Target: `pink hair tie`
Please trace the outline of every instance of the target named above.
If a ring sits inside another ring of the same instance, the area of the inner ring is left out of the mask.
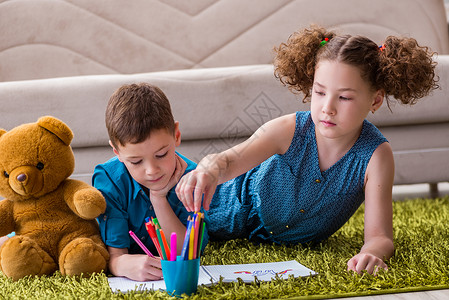
[[[379,46],[379,50],[382,52],[385,48],[385,44],[383,44]]]

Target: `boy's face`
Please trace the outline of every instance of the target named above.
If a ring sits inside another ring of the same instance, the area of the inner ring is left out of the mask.
[[[113,148],[114,152],[118,157],[120,161],[124,163],[131,175],[137,182],[151,190],[159,190],[166,187],[175,170],[176,164],[175,148],[180,145],[181,139],[178,121],[175,124],[175,134],[174,136],[165,129],[161,129],[152,131],[149,137],[145,141],[136,144],[128,143],[118,149]]]

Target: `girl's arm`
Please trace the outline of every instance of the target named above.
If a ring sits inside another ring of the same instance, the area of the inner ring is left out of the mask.
[[[296,117],[295,113],[271,120],[262,126],[247,140],[223,152],[206,156],[199,163],[196,169],[182,177],[176,189],[178,197],[188,211],[200,211],[202,201],[205,209],[208,210],[211,201],[217,185],[234,178],[242,174],[255,167],[274,154],[282,154],[287,151],[291,143],[295,131]]]
[[[365,242],[359,253],[348,261],[348,270],[352,270],[360,274],[364,270],[372,274],[376,274],[377,268],[389,269],[384,261],[392,256],[394,251],[393,236],[392,213],[392,191],[394,175],[394,160],[392,150],[388,142],[382,144],[375,150],[366,170],[365,181],[365,224],[364,232]]]
[[[143,254],[128,254],[128,248],[117,248],[108,246],[108,251],[110,255],[109,265],[109,269],[112,274],[116,276],[123,276],[133,280],[140,281],[161,280],[162,275],[160,258],[153,258]]]

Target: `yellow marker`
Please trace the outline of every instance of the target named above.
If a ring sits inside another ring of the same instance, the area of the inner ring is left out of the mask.
[[[193,259],[194,245],[194,237],[195,229],[192,225],[190,236],[189,245],[189,250],[188,259],[191,260]]]

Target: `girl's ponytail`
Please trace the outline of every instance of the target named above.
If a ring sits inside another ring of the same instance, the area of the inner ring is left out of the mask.
[[[389,36],[381,47],[365,36],[352,36],[348,35],[336,36],[335,32],[330,32],[323,28],[313,26],[291,35],[286,43],[282,43],[279,47],[274,49],[277,55],[274,60],[274,72],[276,77],[294,93],[304,93],[304,102],[310,98],[313,85],[315,70],[319,60],[337,61],[358,67],[362,77],[371,85],[374,90],[383,89],[387,97],[392,96],[403,104],[414,104],[419,99],[427,95],[434,89],[439,87],[437,83],[439,78],[435,74],[436,61],[432,60],[435,53],[428,48],[419,46],[416,40],[412,38],[401,38]]]
[[[316,27],[312,27],[305,30],[293,33],[289,38],[286,43],[282,43],[279,47],[275,48],[276,56],[274,60],[274,71],[275,77],[279,79],[281,83],[288,87],[293,93],[304,93],[304,100],[308,99],[311,95],[311,90],[313,85],[314,75],[317,59],[317,54],[321,49],[326,47],[327,42],[335,36],[335,33],[326,31],[324,28]]]
[[[379,49],[380,61],[377,81],[380,87],[384,89],[387,96],[390,95],[399,101],[404,104],[415,104],[417,100],[427,95],[434,89],[439,87],[437,83],[439,77],[435,75],[435,69],[436,63],[433,59],[434,52],[431,52],[428,47],[420,47],[414,38],[401,38],[393,36],[388,36],[384,43]]]

